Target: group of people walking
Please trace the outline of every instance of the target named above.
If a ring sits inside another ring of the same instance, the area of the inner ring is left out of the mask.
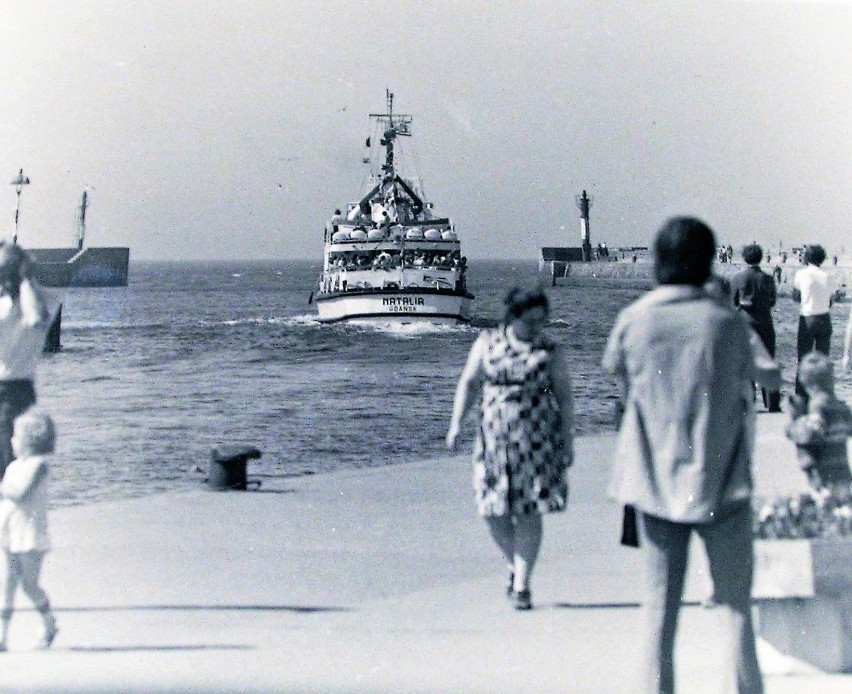
[[[775,335],[770,312],[776,300],[775,280],[758,269],[763,253],[758,245],[747,246],[743,255],[749,267],[731,280],[730,293],[721,295],[709,286],[717,250],[714,232],[698,218],[680,217],[669,220],[658,232],[653,246],[656,287],[619,313],[602,358],[603,367],[620,382],[623,407],[609,495],[625,507],[625,522],[634,519],[646,577],[642,634],[643,651],[641,685],[632,691],[665,694],[674,692],[674,643],[691,535],[695,532],[706,548],[713,585],[713,601],[724,624],[724,650],[731,658],[727,676],[741,694],[763,693],[750,608],[753,566],[751,458],[754,446],[754,384],[763,388],[766,409],[780,411],[780,370],[774,361]],[[472,347],[457,386],[447,440],[448,449],[455,450],[464,417],[478,407],[473,460],[476,506],[508,565],[507,593],[517,609],[532,608],[530,580],[542,539],[542,514],[565,510],[568,494],[568,471],[574,461],[571,384],[564,352],[544,332],[549,302],[541,289],[515,289],[507,295],[505,319],[499,327],[482,333]],[[794,281],[801,307],[799,350],[825,346],[825,318],[830,300],[821,294],[828,285],[817,271],[825,253],[812,246],[806,267]],[[852,325],[851,319],[844,350],[844,368],[848,367]]]

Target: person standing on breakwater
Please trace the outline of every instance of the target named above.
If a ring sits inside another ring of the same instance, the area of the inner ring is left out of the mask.
[[[734,304],[741,310],[750,325],[760,338],[770,356],[774,359],[776,352],[776,337],[771,312],[776,302],[777,294],[775,282],[771,276],[760,269],[760,263],[763,257],[763,249],[757,244],[750,244],[743,247],[742,256],[749,267],[735,274],[731,280],[731,292]],[[771,412],[781,412],[780,404],[781,396],[780,390],[770,390],[762,388],[763,405]]]
[[[803,259],[807,266],[794,274],[792,299],[800,304],[800,313],[797,337],[797,364],[813,349],[829,356],[832,328],[830,318],[830,310],[835,289],[833,278],[820,267],[826,258],[825,250],[819,245],[810,245],[805,248]],[[806,395],[796,375],[796,394]]]
[[[852,367],[852,307],[850,307],[850,313],[847,322],[844,339],[844,344],[842,360],[842,368],[844,372],[850,370]]]
[[[549,312],[548,299],[541,289],[514,288],[505,296],[505,322],[493,330],[483,331],[473,345],[457,386],[451,420],[446,439],[448,449],[455,451],[463,419],[476,401],[480,404],[479,423],[473,458],[475,496],[478,511],[485,519],[492,537],[502,552],[509,568],[508,595],[518,610],[531,609],[530,579],[542,541],[543,527],[541,514],[565,510],[568,496],[567,469],[573,464],[573,405],[570,379],[563,351],[543,331]]]
[[[646,583],[643,611],[642,683],[635,691],[647,694],[674,693],[674,645],[691,535],[694,530],[704,542],[713,582],[716,611],[724,623],[724,648],[732,660],[721,677],[741,694],[763,694],[763,685],[757,660],[750,601],[753,568],[749,418],[753,406],[745,394],[750,391],[750,382],[758,379],[749,340],[749,328],[731,305],[712,297],[703,286],[709,280],[716,246],[713,231],[699,219],[679,216],[668,221],[657,234],[654,245],[654,271],[660,285],[622,311],[609,338],[602,363],[606,370],[622,379],[627,394],[610,489],[611,496],[636,509]]]
[[[14,419],[36,402],[34,379],[37,359],[43,351],[46,335],[58,310],[58,304],[38,286],[31,273],[31,262],[27,253],[17,245],[1,242],[0,247],[0,480],[12,457],[11,438]]]

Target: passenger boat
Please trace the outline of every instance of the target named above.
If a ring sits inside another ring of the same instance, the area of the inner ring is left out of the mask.
[[[466,287],[467,260],[463,255],[453,222],[448,218],[435,216],[417,177],[402,175],[395,164],[399,138],[411,136],[412,116],[393,113],[393,94],[387,91],[387,113],[370,114],[384,151],[378,156],[376,170],[371,171],[365,193],[358,201],[349,203],[344,214],[339,209],[326,225],[324,236],[324,256],[322,273],[314,297],[320,322],[333,322],[349,320],[452,323],[469,322],[473,297]],[[373,165],[373,146],[373,134],[366,141],[367,153],[363,163]]]

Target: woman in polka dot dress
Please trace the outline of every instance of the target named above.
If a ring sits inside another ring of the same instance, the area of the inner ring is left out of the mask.
[[[483,331],[472,347],[458,385],[447,440],[448,449],[455,451],[462,421],[475,402],[481,403],[478,432],[473,456],[474,484],[478,512],[485,518],[492,536],[509,564],[510,578],[507,593],[519,610],[531,608],[529,581],[542,540],[542,513],[564,510],[568,496],[567,470],[573,462],[573,411],[570,380],[562,350],[542,332],[548,317],[548,302],[544,291],[515,288],[505,297],[506,313],[504,323],[494,330]]]

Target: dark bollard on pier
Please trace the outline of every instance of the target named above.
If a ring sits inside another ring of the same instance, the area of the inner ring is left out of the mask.
[[[262,454],[260,450],[253,446],[232,444],[215,447],[212,451],[207,483],[210,489],[219,491],[236,490],[246,490],[249,484],[260,487],[260,480],[247,480],[247,463],[249,459],[259,459]]]
[[[61,351],[61,332],[62,306],[60,305],[56,315],[47,333],[43,352],[54,353]]]

